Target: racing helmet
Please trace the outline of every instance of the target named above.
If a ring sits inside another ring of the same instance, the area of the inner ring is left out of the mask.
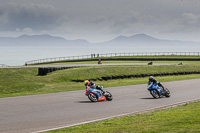
[[[90,82],[88,81],[90,80],[85,80],[84,83],[86,87]]]
[[[149,80],[152,80],[153,78],[153,76],[149,76]]]

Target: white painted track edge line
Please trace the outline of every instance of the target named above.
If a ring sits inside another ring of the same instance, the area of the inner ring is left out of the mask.
[[[94,120],[88,121],[83,122],[79,123],[66,126],[59,127],[55,128],[48,129],[34,132],[30,132],[33,133],[40,133],[50,131],[61,129],[75,126],[86,124],[94,122],[106,120],[114,118],[126,116],[136,114],[144,113],[150,111],[152,111],[158,109],[162,109],[163,107],[163,109],[167,108],[165,109],[169,108],[174,107],[181,105],[182,105],[193,102],[198,101],[200,100],[200,98],[196,99],[186,101],[180,102],[173,104],[166,105],[158,107],[152,108],[145,110],[141,111],[137,111],[129,113],[122,114],[108,117]]]

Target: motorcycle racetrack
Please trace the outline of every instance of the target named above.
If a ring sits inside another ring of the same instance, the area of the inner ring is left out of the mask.
[[[76,125],[115,117],[127,115],[154,109],[159,108],[170,106],[190,101],[198,100],[200,92],[199,85],[200,79],[192,79],[190,80],[175,81],[169,82],[164,82],[163,85],[170,90],[171,94],[171,98],[164,98],[156,99],[152,98],[152,97],[147,89],[147,84],[126,86],[112,87],[103,89],[110,92],[113,96],[113,100],[93,103],[85,96],[85,90],[79,91],[66,92],[46,94],[36,95],[5,98],[0,98],[0,133],[18,133],[37,132],[41,132]]]

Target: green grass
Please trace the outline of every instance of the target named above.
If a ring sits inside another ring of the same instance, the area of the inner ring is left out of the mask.
[[[45,86],[46,85],[41,82],[40,81],[41,77],[38,77],[37,74],[37,69],[35,68],[30,68],[26,69],[22,68],[15,68],[11,69],[0,69],[0,97],[12,96],[16,96],[21,95],[31,94]]]
[[[83,79],[88,79],[99,78],[103,76],[118,75],[132,74],[151,73],[167,72],[188,71],[200,71],[200,65],[189,65],[177,66],[179,65],[173,66],[174,65],[170,66],[105,66],[87,67],[75,68],[63,70],[56,71],[49,74],[45,76],[37,76],[38,72],[38,68],[0,68],[0,98],[7,97],[30,95],[50,93],[79,90],[85,90],[82,82],[77,83],[70,80]],[[137,78],[123,79],[104,81],[95,81],[96,84],[106,87],[122,86],[129,85],[143,84],[147,83],[148,79],[147,77],[145,78]],[[160,82],[164,82],[178,80],[200,78],[200,75],[186,75],[182,76],[174,76],[156,77]]]
[[[62,80],[66,81],[75,80],[80,79],[78,80],[91,79],[95,79],[100,78],[106,76],[117,75],[121,75],[140,74],[145,74],[158,73],[175,72],[179,72],[184,71],[182,72],[193,71],[198,71],[200,70],[200,66],[198,65],[182,65],[184,66],[176,65],[171,65],[169,66],[103,66],[87,67],[70,69],[62,71],[57,71],[59,72],[55,73],[54,77],[57,77],[58,80]],[[65,75],[62,74],[65,73]]]
[[[152,112],[145,113],[141,114],[137,114],[124,117],[116,118],[111,119],[82,125],[63,129],[52,131],[47,132],[50,133],[102,133],[199,133],[200,131],[200,102],[195,102],[193,103],[187,104],[173,108],[165,109],[159,109]]]

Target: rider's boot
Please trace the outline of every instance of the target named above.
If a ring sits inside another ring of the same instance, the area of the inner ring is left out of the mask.
[[[166,89],[164,87],[160,87],[162,88],[163,95],[167,94],[166,93]]]
[[[97,89],[101,90],[103,95],[104,95],[105,91],[99,86],[96,86],[96,90]]]
[[[104,95],[105,93],[106,92],[102,90],[102,94]]]
[[[163,93],[165,93],[165,89],[163,85],[160,83],[158,83],[158,84],[161,89]]]

